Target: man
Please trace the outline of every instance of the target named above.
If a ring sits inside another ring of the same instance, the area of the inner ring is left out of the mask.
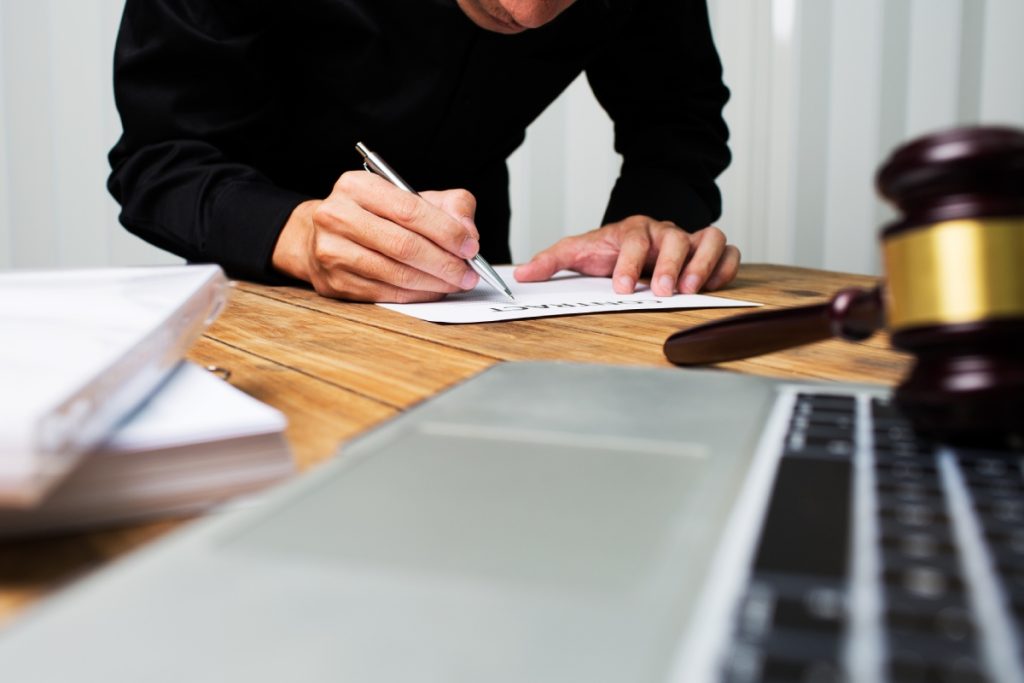
[[[625,160],[600,229],[561,240],[514,271],[518,281],[543,281],[562,268],[611,277],[615,291],[627,294],[646,273],[657,295],[719,288],[735,276],[740,254],[711,223],[720,214],[720,197],[713,181],[729,160],[721,109],[727,97],[702,0],[276,0],[127,0],[115,55],[115,90],[125,132],[111,153],[110,190],[122,205],[121,221],[140,237],[191,260],[219,262],[235,276],[268,281],[303,280],[323,295],[357,301],[426,301],[475,286],[478,277],[463,260],[479,252],[492,263],[510,262],[507,157],[521,144],[528,124],[584,69],[596,96],[615,122],[616,147]],[[359,168],[357,140],[380,152],[416,189],[436,188],[414,196]]]

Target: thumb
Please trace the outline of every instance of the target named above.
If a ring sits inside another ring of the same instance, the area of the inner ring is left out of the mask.
[[[517,266],[514,272],[515,279],[520,282],[535,282],[548,280],[556,273],[569,265],[558,257],[557,246],[536,254],[528,263]]]
[[[429,191],[419,193],[423,198],[460,222],[475,239],[479,240],[480,236],[475,221],[475,214],[477,206],[476,199],[470,192],[460,189],[455,190]]]

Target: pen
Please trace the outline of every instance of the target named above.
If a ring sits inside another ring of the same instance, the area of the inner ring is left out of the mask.
[[[379,155],[369,149],[361,142],[357,142],[355,148],[363,158],[363,165],[366,170],[382,177],[401,189],[416,194],[416,191],[397,174]],[[505,294],[510,300],[515,301],[514,297],[506,284],[479,253],[467,261],[468,265],[488,284],[496,290]]]

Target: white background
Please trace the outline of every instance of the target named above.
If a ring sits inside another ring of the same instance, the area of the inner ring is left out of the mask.
[[[733,165],[720,179],[726,210],[719,224],[742,250],[745,259],[869,273],[879,272],[875,232],[891,214],[875,198],[872,175],[893,146],[917,134],[959,123],[1007,123],[1024,127],[1024,0],[709,0],[717,42],[733,97],[725,113],[732,132]],[[106,153],[119,136],[110,80],[112,49],[123,0],[0,0],[0,268],[159,263],[179,260],[139,241],[117,225],[117,206],[105,191]],[[526,144],[512,157],[513,255],[520,261],[561,236],[597,226],[620,161],[611,150],[611,126],[581,78],[532,126]]]

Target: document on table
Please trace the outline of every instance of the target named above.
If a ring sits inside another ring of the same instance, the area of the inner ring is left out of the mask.
[[[613,289],[611,278],[585,276],[569,271],[558,272],[550,281],[535,283],[518,283],[513,276],[514,266],[499,266],[494,269],[509,286],[516,301],[512,302],[481,281],[476,288],[468,292],[453,294],[438,302],[409,304],[377,304],[385,308],[428,321],[442,323],[470,323],[607,312],[645,310],[760,306],[752,302],[716,296],[676,294],[672,296],[662,297],[654,295],[646,285],[638,285],[634,294],[616,294]]]

